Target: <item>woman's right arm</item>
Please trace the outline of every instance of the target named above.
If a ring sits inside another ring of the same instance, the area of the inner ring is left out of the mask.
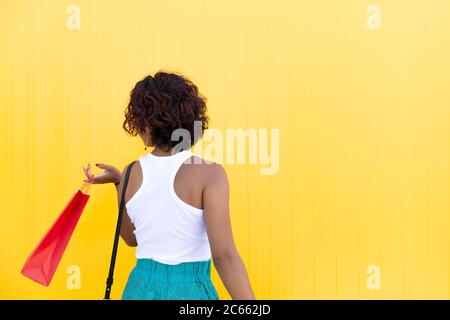
[[[104,172],[94,175],[91,171],[91,167],[89,163],[86,168],[82,167],[87,178],[84,182],[89,182],[95,184],[102,184],[113,183],[115,184],[119,207],[122,192],[122,188],[124,181],[125,173],[128,166],[126,166],[122,173],[118,169],[111,165],[101,163],[97,163],[96,166],[104,170]],[[134,227],[126,211],[126,207],[124,209],[120,231],[120,234],[122,238],[128,246],[135,247],[137,246],[137,242],[134,233]]]
[[[203,191],[203,202],[205,221],[214,265],[231,297],[235,300],[254,300],[255,297],[249,281],[245,266],[235,246],[232,233],[229,210],[229,189],[227,177],[224,168],[217,164],[210,164],[209,168]]]
[[[120,231],[120,235],[126,244],[131,247],[137,247],[137,241],[134,232],[135,228],[132,222],[127,213],[126,207],[124,207],[123,212]],[[116,186],[118,205],[120,209],[120,204],[125,177],[126,172],[129,165],[127,165],[124,169],[119,180],[119,184],[115,185]]]

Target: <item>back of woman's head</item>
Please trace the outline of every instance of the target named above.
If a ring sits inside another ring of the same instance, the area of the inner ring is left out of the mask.
[[[150,145],[165,148],[171,148],[178,144],[178,140],[173,141],[172,134],[176,129],[184,129],[189,131],[191,140],[190,145],[194,145],[200,137],[194,134],[194,121],[201,121],[201,134],[208,126],[208,118],[206,114],[206,98],[199,93],[197,86],[185,77],[177,74],[163,72],[159,71],[153,76],[149,75],[137,83],[131,92],[130,101],[125,111],[125,120],[122,126],[126,132],[133,136],[146,133],[148,136]]]

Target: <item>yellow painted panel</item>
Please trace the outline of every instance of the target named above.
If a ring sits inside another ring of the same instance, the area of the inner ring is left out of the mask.
[[[31,250],[81,184],[83,164],[103,161],[122,167],[145,152],[139,140],[128,137],[121,128],[126,101],[134,83],[147,74],[161,69],[182,72],[193,80],[208,99],[212,129],[268,129],[279,129],[279,168],[275,175],[261,175],[262,163],[225,164],[231,185],[231,213],[236,241],[258,299],[370,299],[449,298],[449,217],[450,59],[449,1],[326,0],[316,1],[286,0],[275,1],[141,0],[118,1],[104,0],[1,0],[0,5],[0,126],[0,163],[3,170],[0,198],[3,208],[3,225],[0,242],[0,298],[98,299],[102,297],[115,224],[117,205],[113,186],[96,186],[50,287],[46,289],[20,275],[20,269]],[[120,244],[113,298],[119,298],[134,262],[134,251]],[[67,285],[69,265],[81,268],[81,289],[70,289]],[[77,5],[80,10],[80,30],[67,28],[68,6]],[[212,277],[222,299],[230,298],[214,269]],[[370,29],[372,10],[380,10],[380,29]],[[379,287],[373,286],[373,267],[380,271]]]

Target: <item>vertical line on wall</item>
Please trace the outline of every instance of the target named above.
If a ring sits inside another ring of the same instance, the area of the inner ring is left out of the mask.
[[[138,36],[136,42],[137,40],[137,46],[139,54],[139,58],[137,59],[138,65],[138,71],[142,66],[146,65],[144,64],[143,53],[143,46],[141,45],[142,37],[142,10],[143,12],[142,5],[142,0],[138,0],[137,9],[137,18],[138,16],[137,23],[137,27],[138,31],[137,32]]]
[[[428,299],[429,279],[428,280],[429,270],[429,252],[428,248],[429,242],[429,186],[429,159],[430,151],[429,153],[430,143],[427,143],[426,146],[427,150],[425,160],[425,177],[426,175],[425,184],[425,239],[426,243],[425,248],[425,260],[426,258],[425,267],[425,298]],[[425,127],[426,141],[430,141],[429,136],[430,136],[429,123],[429,111],[428,113],[429,108],[426,108],[425,121]],[[428,92],[429,86],[426,87],[427,96],[429,96]]]
[[[62,83],[62,94],[63,116],[63,139],[64,143],[62,145],[63,150],[62,155],[63,171],[62,175],[64,181],[67,181],[67,173],[68,165],[66,160],[67,156],[66,154],[67,150],[66,143],[68,142],[67,131],[67,116],[68,100],[67,95],[68,97],[67,70],[67,61],[66,57],[67,47],[67,32],[64,30],[62,38],[62,54],[63,52],[62,75],[63,80]],[[41,21],[42,17],[41,14],[41,9],[40,11],[39,20]],[[65,182],[62,187],[65,191],[66,184]],[[63,24],[61,24],[61,28],[63,28]]]
[[[336,187],[337,183],[336,172],[336,154],[337,134],[332,134],[333,139],[332,148],[332,158],[333,178],[333,182],[331,190],[331,194],[333,210],[333,218],[334,240],[334,274],[335,272],[334,284],[335,288],[334,289],[335,299],[337,299],[339,295],[338,284],[338,244],[339,239],[338,234],[337,222]],[[329,57],[331,65],[330,70],[331,68],[332,73],[330,86],[330,90],[332,94],[332,98],[336,97],[335,96],[335,84],[334,69],[336,65],[334,59],[335,55],[330,55]],[[337,35],[333,35],[331,40],[333,43],[331,47],[333,48],[337,47],[336,44]],[[335,11],[334,2],[331,3],[330,10],[331,10],[330,15],[332,16]],[[335,102],[333,98],[331,102]],[[329,106],[333,104],[330,103]]]
[[[228,12],[226,4],[224,7],[224,38],[223,36],[224,42],[224,79],[224,84],[223,82],[224,88],[224,114],[227,115],[228,113],[228,106],[227,85],[228,74],[227,69],[227,51],[228,53],[227,46],[227,24]],[[224,120],[224,124],[226,130],[227,127],[227,118],[225,115]]]
[[[360,221],[359,216],[359,205],[358,180],[358,144],[353,139],[353,144],[354,146],[353,151],[354,163],[353,168],[355,172],[354,177],[354,181],[353,185],[355,186],[354,190],[355,192],[354,196],[355,200],[355,213],[354,211],[355,221],[354,226],[356,226],[357,243],[356,247],[357,259],[357,269],[358,273],[357,277],[358,291],[358,299],[361,299],[361,277],[359,274],[361,267],[361,255],[360,251],[361,247],[360,240],[361,242],[361,232],[359,226]],[[352,123],[357,124],[358,122],[357,116],[357,112],[355,104],[352,104]],[[356,132],[359,126],[355,126]]]
[[[201,79],[205,79],[205,69],[206,53],[205,55],[206,49],[206,38],[205,33],[206,28],[205,17],[205,0],[201,0],[201,15],[202,19],[201,26],[201,40],[202,38],[201,44],[202,48],[201,49],[201,53],[202,57],[201,62]]]
[[[448,290],[447,299],[449,299],[450,297],[450,275],[448,278]],[[450,199],[450,187],[448,190],[448,195],[447,199]],[[450,122],[448,117],[447,119],[448,123],[447,128],[449,128],[450,126]],[[450,230],[450,218],[448,221],[448,230]],[[449,246],[450,248],[450,233],[447,234],[449,235],[448,238]],[[448,145],[449,155],[450,153],[450,143]],[[450,140],[450,130],[448,136],[450,142]],[[450,272],[450,267],[448,270],[448,275]],[[449,251],[448,253],[447,251],[447,255],[450,255]]]
[[[376,150],[377,164],[376,168],[377,172],[377,206],[378,226],[377,226],[379,253],[378,251],[380,261],[379,264],[382,271],[384,266],[383,263],[383,250],[382,233],[383,219],[381,211],[381,173],[380,175],[381,168],[381,164],[380,166],[381,161],[380,150],[381,150],[380,143],[380,113],[379,108],[376,108],[375,117],[376,146]],[[384,295],[382,290],[379,297]]]
[[[248,26],[246,26],[244,36],[244,44],[245,48],[244,52],[245,68],[245,107],[246,127],[248,130],[249,126],[249,93],[248,60]],[[246,186],[247,190],[246,195],[246,208],[247,230],[246,240],[247,254],[246,261],[250,261],[250,236],[249,238],[251,221],[250,216],[250,196],[249,187],[250,183],[249,174],[249,169],[250,165],[247,161],[246,166]],[[248,263],[245,265],[248,266]]]
[[[32,213],[34,200],[33,191],[34,176],[33,169],[33,132],[34,128],[33,123],[33,118],[34,114],[33,109],[33,94],[34,96],[33,87],[34,67],[35,51],[35,47],[33,44],[34,18],[34,14],[31,14],[28,20],[28,41],[29,49],[31,54],[31,58],[27,59],[28,67],[28,82],[29,88],[28,105],[28,129],[27,127],[28,132],[27,151],[24,156],[28,158],[27,164],[28,168],[28,181],[26,181],[27,184],[28,194],[30,201],[27,201],[27,210]]]
[[[293,266],[292,259],[294,253],[292,247],[293,249],[293,239],[292,235],[293,231],[292,222],[293,222],[292,213],[292,155],[291,151],[292,147],[292,123],[291,92],[291,25],[291,15],[289,14],[287,25],[287,88],[288,88],[287,92],[288,124],[288,138],[289,158],[288,162],[289,172],[288,178],[289,192],[288,194],[289,198],[289,202],[288,206],[289,210],[289,244],[288,242],[289,249],[286,251],[289,252],[289,278],[291,279],[288,290],[287,295],[288,297],[292,297],[293,290],[292,289],[292,283],[294,278],[294,274],[292,270]],[[289,1],[288,8],[288,13],[292,12],[292,3],[293,2]]]
[[[159,31],[160,34],[159,39],[159,57],[160,59],[158,68],[161,68],[163,59],[162,52],[163,54],[162,47],[162,41],[163,23],[163,4],[162,4],[164,0],[160,0],[159,3],[159,7],[160,15],[159,22],[160,26]]]
[[[405,126],[405,121],[398,121],[398,132],[399,154],[398,152],[399,160],[399,168],[398,172],[399,186],[399,203],[400,225],[400,256],[401,268],[400,266],[401,273],[400,288],[401,292],[400,295],[401,299],[405,299],[405,251],[404,241],[405,233],[405,216],[404,193],[405,191],[403,186],[404,172],[404,156],[405,148],[404,137],[406,129]],[[400,102],[397,102],[398,108],[397,119],[406,119],[403,115],[404,108]],[[400,100],[399,98],[396,99]]]
[[[312,295],[315,300],[316,298],[316,237],[316,233],[315,200],[315,180],[314,149],[314,142],[315,144],[314,136],[315,132],[314,130],[314,126],[311,126],[311,167],[312,171],[311,188],[311,211],[312,233],[312,243],[313,259],[312,263],[313,267],[312,266],[313,274],[313,290]]]
[[[11,87],[11,41],[11,30],[10,21],[11,13],[6,16],[7,22],[6,20],[7,30],[6,34],[7,50],[7,166],[6,171],[8,188],[7,189],[7,206],[6,208],[7,212],[11,212],[11,188],[8,186],[11,186],[11,99],[10,95]],[[18,241],[13,241],[14,252],[18,252]],[[7,0],[7,7],[6,12],[10,12],[10,0]],[[17,281],[13,284],[17,287]]]
[[[268,234],[269,252],[269,271],[268,290],[269,294],[267,298],[269,299],[273,299],[272,288],[272,252],[273,248],[272,243],[272,220],[271,216],[272,212],[271,207],[272,203],[271,198],[271,178],[269,175],[268,180],[268,195],[268,220],[269,230]],[[266,0],[264,6],[265,12],[265,49],[266,59],[269,51],[269,22],[268,5]],[[266,67],[265,72],[265,84],[266,104],[270,99],[269,91],[270,89],[268,71]],[[268,128],[270,128],[270,112],[266,111],[266,116],[267,120]]]
[[[447,299],[449,299],[450,297],[450,277],[448,277],[448,284]],[[447,120],[447,128],[450,128],[450,117],[448,117]],[[450,187],[448,190],[448,195],[447,199],[450,199]],[[450,218],[448,221],[448,230],[450,230]],[[449,143],[447,145],[448,147],[449,153],[450,155],[450,143]],[[450,232],[448,238],[449,246],[450,248]],[[448,250],[447,252],[447,260],[449,255],[450,252]],[[450,272],[450,268],[448,268],[447,274],[449,274]],[[448,137],[450,142],[450,132]],[[450,176],[449,177],[450,179]],[[448,205],[448,202],[447,203]]]
[[[181,60],[180,64],[182,69],[185,74],[189,74],[188,70],[185,67],[185,40],[186,28],[184,28],[180,31],[181,35],[180,43],[181,49]],[[183,8],[178,18],[184,24],[186,17],[186,8]]]
[[[289,284],[289,290],[286,298],[293,296],[293,273],[294,275],[293,266],[293,258],[294,254],[293,245],[293,204],[292,171],[292,150],[293,146],[292,133],[292,111],[291,86],[292,82],[291,75],[291,29],[292,19],[290,14],[293,10],[292,6],[292,2],[290,0],[288,8],[289,18],[288,17],[287,44],[288,42],[287,50],[288,62],[287,66],[288,74],[287,81],[288,95],[287,99],[288,107],[288,113],[289,117],[288,122],[288,135],[289,155],[289,159],[288,163],[289,171],[288,178],[289,176],[289,206],[288,204],[289,211],[289,249],[288,251],[290,255],[289,258],[289,275],[288,279],[290,279]]]
[[[402,273],[401,278],[402,276],[402,299],[405,299],[405,263],[405,243],[404,245],[405,239],[405,216],[404,193],[405,191],[403,185],[404,177],[403,179],[404,169],[404,157],[403,157],[405,150],[404,151],[405,145],[403,139],[406,130],[404,126],[406,125],[404,121],[400,123],[402,124],[400,135],[400,144],[402,148],[399,153],[399,159],[401,167],[399,171],[399,182],[400,206],[401,224],[400,228],[401,236],[401,256],[402,268],[401,266]],[[401,110],[404,110],[401,107],[400,112],[400,119],[406,119],[402,114]]]
[[[98,5],[98,0],[94,0],[94,6],[92,16],[95,21],[94,28],[93,32],[94,32],[96,50],[95,51],[95,69],[91,68],[90,71],[91,73],[94,72],[94,86],[93,94],[94,96],[92,100],[94,101],[94,106],[91,106],[91,117],[92,115],[92,110],[95,116],[91,118],[91,123],[93,131],[91,131],[93,135],[92,139],[89,140],[93,142],[94,158],[98,160],[98,130],[95,124],[96,119],[95,115],[99,114],[98,113],[98,108],[99,104],[97,103],[98,91],[98,77],[99,55],[99,23],[98,18],[99,14]]]

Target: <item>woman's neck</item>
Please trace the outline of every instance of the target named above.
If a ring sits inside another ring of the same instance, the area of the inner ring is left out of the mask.
[[[163,149],[159,147],[155,147],[152,151],[151,153],[156,156],[168,156],[172,155],[172,148],[167,149]]]

